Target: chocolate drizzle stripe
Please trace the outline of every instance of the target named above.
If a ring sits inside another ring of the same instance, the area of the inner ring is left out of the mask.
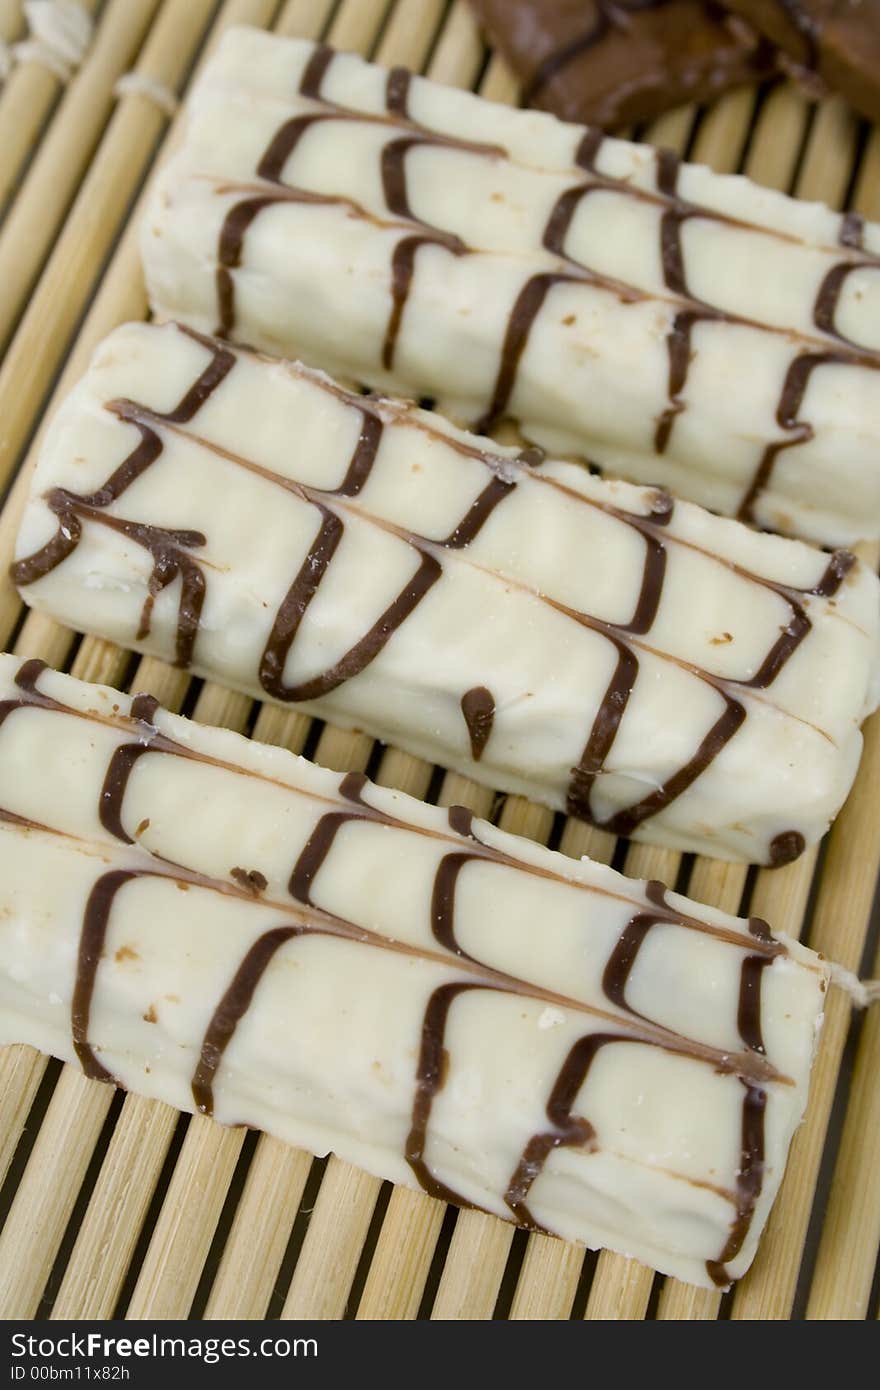
[[[659,921],[668,920],[650,913],[641,913],[633,917],[623,930],[605,968],[602,983],[603,991],[612,1002],[630,1012],[634,1012],[625,997],[626,986],[638,954],[652,927]]]
[[[88,1041],[89,1019],[99,965],[103,952],[110,916],[118,894],[122,888],[139,877],[137,870],[114,870],[96,879],[86,905],[79,945],[76,978],[72,996],[71,1013],[72,1040],[76,1054],[85,1075],[95,1080],[114,1081],[114,1077],[98,1059]]]
[[[336,495],[349,498],[358,496],[368,480],[375,463],[383,431],[382,421],[368,409],[361,408],[361,428],[356,445],[343,481],[336,491]]]
[[[700,743],[694,755],[659,787],[629,807],[610,816],[601,824],[612,833],[626,837],[631,836],[638,827],[651,817],[660,813],[693,784],[723,750],[745,721],[746,712],[742,704],[730,696],[722,693],[725,704],[724,710]]]
[[[534,323],[543,306],[548,293],[555,284],[573,281],[574,277],[558,272],[546,272],[529,278],[519,292],[508,317],[498,370],[487,412],[473,425],[477,434],[486,434],[503,415],[513,394],[518,368]]]
[[[150,742],[122,743],[114,752],[110,761],[100,795],[99,816],[102,826],[112,835],[124,843],[131,844],[135,841],[122,825],[121,814],[122,805],[130,777],[135,765],[143,755],[154,750]]]
[[[436,872],[432,891],[430,915],[432,935],[446,950],[463,959],[470,960],[475,959],[464,951],[456,939],[455,928],[455,896],[458,879],[463,868],[470,862],[479,860],[480,856],[471,849],[445,855],[441,861]]]
[[[468,734],[471,755],[475,762],[480,761],[486,745],[491,735],[495,713],[495,701],[491,691],[484,686],[478,686],[468,689],[461,699],[461,708]]]
[[[509,1181],[504,1200],[519,1224],[537,1232],[543,1229],[535,1220],[527,1204],[529,1194],[554,1148],[577,1146],[591,1149],[596,1147],[596,1130],[583,1118],[572,1117],[571,1111],[599,1051],[608,1044],[639,1039],[627,1039],[615,1034],[594,1033],[582,1037],[572,1046],[554,1083],[546,1109],[551,1128],[534,1136],[529,1140]]]
[[[317,43],[304,69],[299,89],[302,94],[312,99],[321,100],[321,89],[325,75],[335,56],[335,50],[326,43]]]
[[[149,693],[139,693],[133,697],[130,708],[130,715],[131,719],[144,723],[155,729],[155,717],[160,708],[158,700]]]
[[[742,1116],[741,1160],[737,1180],[737,1213],[727,1241],[718,1259],[707,1261],[707,1273],[719,1287],[728,1286],[730,1278],[726,1267],[741,1250],[750,1230],[755,1208],[763,1186],[764,1166],[764,1131],[767,1094],[762,1088],[743,1082],[745,1093]]]
[[[738,514],[739,520],[752,521],[755,515],[755,504],[768,485],[778,456],[785,451],[811,441],[815,435],[812,425],[797,418],[815,369],[824,365],[843,364],[849,360],[844,354],[836,352],[802,354],[794,358],[787,369],[776,412],[777,424],[789,434],[787,438],[771,442],[765,447],[754,475],[743,497]]]
[[[667,890],[662,882],[651,880],[646,885],[646,894],[651,910],[636,913],[624,927],[608,959],[602,981],[603,992],[610,1001],[633,1016],[643,1018],[626,1000],[626,988],[638,955],[652,928],[660,924],[677,927],[692,927],[695,920],[676,911],[667,901]],[[760,992],[761,972],[779,955],[784,953],[783,943],[775,942],[765,922],[753,917],[749,923],[750,934],[765,948],[761,953],[745,956],[741,969],[741,985],[738,1012],[738,1029],[745,1045],[753,1051],[764,1054],[760,1020]]]
[[[581,1147],[589,1152],[599,1148],[595,1129],[586,1119],[570,1114],[597,1052],[608,1043],[645,1041],[639,1038],[609,1033],[592,1033],[581,1037],[572,1047],[554,1083],[546,1109],[551,1128],[530,1138],[510,1179],[503,1199],[517,1224],[532,1231],[543,1231],[529,1210],[525,1199],[552,1151],[559,1147]],[[449,1061],[445,1045],[446,1029],[452,1007],[459,996],[481,986],[457,981],[438,986],[430,996],[423,1019],[420,1050],[416,1072],[416,1091],[405,1155],[420,1185],[431,1196],[469,1209],[475,1204],[442,1182],[432,1170],[425,1157],[433,1101],[442,1088]],[[669,1176],[690,1180],[671,1171]]]
[[[268,691],[284,689],[283,678],[285,663],[303,618],[316,594],[343,534],[344,526],[338,516],[327,508],[321,506],[321,522],[315,538],[278,610],[270,636],[261,658],[259,673],[260,683]]]
[[[401,118],[409,119],[409,97],[413,73],[408,69],[401,66],[395,66],[388,71],[386,85],[386,108],[389,113]]]
[[[845,262],[833,266],[823,279],[814,304],[813,320],[817,328],[830,337],[834,337],[859,351],[859,345],[841,334],[836,324],[836,315],[841,295],[848,279],[855,272],[869,271],[880,274],[880,263]]]
[[[212,1116],[214,1109],[214,1081],[224,1054],[234,1035],[236,1027],[250,1007],[260,981],[279,949],[290,940],[301,934],[302,930],[290,925],[268,931],[258,938],[245,955],[230,984],[213,1014],[201,1046],[199,1061],[191,1083],[192,1092],[197,1111]]]
[[[763,969],[772,962],[766,957],[750,955],[744,959],[741,969],[741,980],[738,1010],[738,1029],[745,1045],[752,1050],[763,1055],[765,1051],[761,1026],[760,992]]]
[[[444,540],[434,543],[447,550],[461,550],[468,546],[477,536],[497,506],[514,489],[514,483],[496,475],[478,495],[464,517]]]
[[[614,672],[602,698],[592,724],[588,739],[577,765],[572,770],[566,800],[566,813],[583,819],[594,820],[590,796],[596,779],[603,771],[634,688],[639,669],[638,658],[624,642],[615,641],[617,660]]]
[[[467,838],[476,838],[473,826],[474,814],[469,808],[459,805],[451,805],[448,810],[447,817],[450,828],[457,835]]]
[[[289,895],[306,906],[313,906],[311,895],[313,882],[333,846],[338,831],[348,822],[364,818],[356,812],[344,811],[322,816],[297,859],[291,874],[288,887]]]
[[[414,277],[417,251],[424,245],[439,246],[458,258],[467,253],[467,249],[458,237],[421,233],[401,238],[396,245],[392,254],[391,269],[391,289],[392,305],[383,342],[381,357],[383,369],[390,370],[394,362],[394,356],[404,312]]]
[[[764,1162],[766,1091],[759,1086],[741,1079],[745,1091],[742,1114],[741,1156],[737,1174],[736,1199],[736,1215],[727,1241],[718,1259],[707,1261],[707,1272],[716,1284],[723,1286],[730,1282],[726,1266],[740,1251],[749,1233],[756,1205],[763,1186]],[[762,1002],[761,993],[764,970],[770,962],[764,955],[750,955],[742,959],[737,1023],[741,1038],[749,1049],[759,1055],[765,1055],[762,1025]],[[769,933],[766,923],[756,917],[749,922],[751,933],[758,942],[766,943]]]
[[[442,572],[440,562],[430,554],[423,553],[416,571],[401,591],[369,629],[334,665],[318,675],[293,684],[285,684],[283,677],[285,665],[302,613],[297,595],[298,575],[282,606],[284,617],[283,624],[277,620],[266,644],[260,666],[261,685],[273,698],[287,702],[300,702],[317,700],[362,672],[381,653],[388,641],[438,580]],[[307,557],[304,567],[310,563]]]
[[[313,206],[342,206],[354,215],[367,216],[365,212],[349,199],[332,195],[312,194],[306,190],[287,189],[250,196],[232,204],[224,218],[219,236],[215,277],[218,311],[217,336],[222,339],[232,337],[235,329],[235,290],[232,272],[242,265],[246,233],[258,215],[268,207],[295,203]]]
[[[474,1205],[435,1177],[425,1158],[432,1104],[442,1085],[444,1074],[444,1036],[449,1013],[456,998],[461,994],[479,986],[463,982],[454,982],[439,986],[429,997],[422,1024],[420,1048],[416,1071],[415,1090],[410,1130],[405,1143],[405,1157],[422,1189],[436,1199],[470,1209]]]

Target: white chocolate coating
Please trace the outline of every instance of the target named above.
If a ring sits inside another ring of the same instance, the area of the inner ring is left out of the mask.
[[[344,780],[286,752],[175,717],[139,700],[4,655],[0,660],[0,1042],[28,1043],[135,1091],[231,1123],[248,1123],[321,1154],[331,1150],[374,1173],[596,1246],[606,1245],[697,1284],[726,1283],[748,1268],[781,1178],[791,1137],[804,1109],[828,971],[811,951],[747,923],[586,861],[575,862],[454,810],[447,813],[349,774]]]
[[[312,370],[257,357],[175,327],[133,324],[114,330],[49,428],[17,542],[15,574],[27,602],[73,627],[182,663],[233,688],[365,730],[435,762],[647,841],[757,862],[783,862],[823,833],[849,791],[861,750],[860,722],[878,701],[880,590],[876,576],[842,552],[832,558],[801,543],[763,535],[652,490],[601,480],[571,462],[534,463],[413,407],[349,394]]]
[[[311,43],[238,28],[227,33],[192,94],[186,142],[160,180],[142,227],[142,251],[151,301],[157,313],[357,380],[402,394],[427,395],[468,424],[510,413],[545,448],[587,456],[623,477],[665,487],[714,510],[835,545],[880,531],[880,228],[702,168],[532,112],[513,110],[415,77],[410,83],[351,54],[325,55]]]

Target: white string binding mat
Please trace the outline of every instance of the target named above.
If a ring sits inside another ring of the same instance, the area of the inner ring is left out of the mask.
[[[122,75],[114,85],[113,92],[115,96],[140,95],[152,100],[165,113],[170,117],[174,117],[179,105],[179,100],[170,88],[148,76],[135,71],[131,71]]]
[[[10,74],[15,63],[37,63],[52,72],[62,84],[67,84],[84,60],[93,36],[94,26],[91,17],[76,0],[25,0],[23,9],[30,32],[26,38],[12,45],[0,44],[0,80],[5,80]]]
[[[836,962],[830,961],[831,983],[847,993],[856,1008],[863,1009],[880,1000],[880,979],[872,980],[860,980],[855,974]]]

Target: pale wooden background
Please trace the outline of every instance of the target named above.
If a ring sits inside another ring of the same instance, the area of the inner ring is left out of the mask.
[[[530,1236],[481,1213],[447,1211],[431,1198],[388,1187],[336,1160],[316,1161],[265,1136],[230,1130],[93,1082],[22,1047],[0,1052],[0,1316],[328,1318],[862,1318],[877,1314],[875,1275],[880,1228],[880,1011],[854,1021],[846,998],[832,990],[807,1122],[795,1142],[786,1180],[753,1270],[730,1296],[694,1290],[606,1252],[597,1256],[548,1237]],[[417,760],[291,713],[252,708],[249,701],[25,612],[6,577],[25,479],[52,404],[82,370],[95,343],[116,323],[146,314],[134,229],[146,179],[175,134],[159,107],[143,96],[112,97],[116,77],[132,68],[181,92],[224,26],[241,21],[329,41],[512,102],[517,88],[501,62],[487,53],[464,0],[84,0],[99,21],[89,56],[69,88],[34,64],[16,68],[0,95],[0,489],[8,489],[0,520],[0,647],[42,657],[82,678],[152,690],[166,705],[301,751],[338,770],[368,766],[378,781],[498,815],[504,828],[608,861],[616,850],[611,838],[514,797],[500,799],[457,776],[438,776]],[[880,721],[872,722],[856,789],[825,846],[782,871],[760,872],[643,847],[626,852],[625,871],[677,883],[707,903],[757,913],[854,970],[879,972],[880,962],[865,958],[880,857]],[[638,133],[722,170],[742,169],[760,182],[880,217],[880,131],[869,132],[838,99],[814,107],[790,85],[765,94],[738,91],[704,112],[680,110]],[[14,38],[20,26],[20,4],[2,0],[0,38]]]

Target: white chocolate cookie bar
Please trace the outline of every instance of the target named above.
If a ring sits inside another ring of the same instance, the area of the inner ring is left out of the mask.
[[[177,327],[136,324],[119,328],[107,339],[49,429],[19,535],[13,575],[27,602],[71,626],[177,662],[230,687],[357,727],[430,760],[640,840],[764,863],[785,863],[823,833],[849,791],[861,750],[860,722],[878,699],[880,590],[876,576],[845,551],[831,555],[712,516],[663,492],[593,478],[581,467],[503,448],[402,403],[350,394],[313,370],[260,358]]]
[[[739,920],[587,861],[578,862],[497,830],[459,807],[445,811],[370,785],[359,773],[341,778],[290,754],[167,714],[146,694],[131,698],[5,655],[0,660],[0,1042],[28,1043],[81,1066],[87,1075],[232,1124],[248,1123],[320,1154],[331,1150],[377,1175],[593,1246],[606,1245],[694,1283],[726,1285],[748,1268],[784,1170],[789,1143],[803,1112],[828,973],[818,957],[797,943],[774,937],[763,922]]]
[[[717,511],[834,545],[880,534],[880,228],[727,176],[538,113],[514,110],[313,44],[238,28],[228,32],[193,92],[184,146],[162,176],[142,227],[142,250],[151,300],[158,313],[401,395],[426,396],[479,432],[505,415],[518,418],[530,439],[556,452],[574,452],[634,481],[659,485]]]

